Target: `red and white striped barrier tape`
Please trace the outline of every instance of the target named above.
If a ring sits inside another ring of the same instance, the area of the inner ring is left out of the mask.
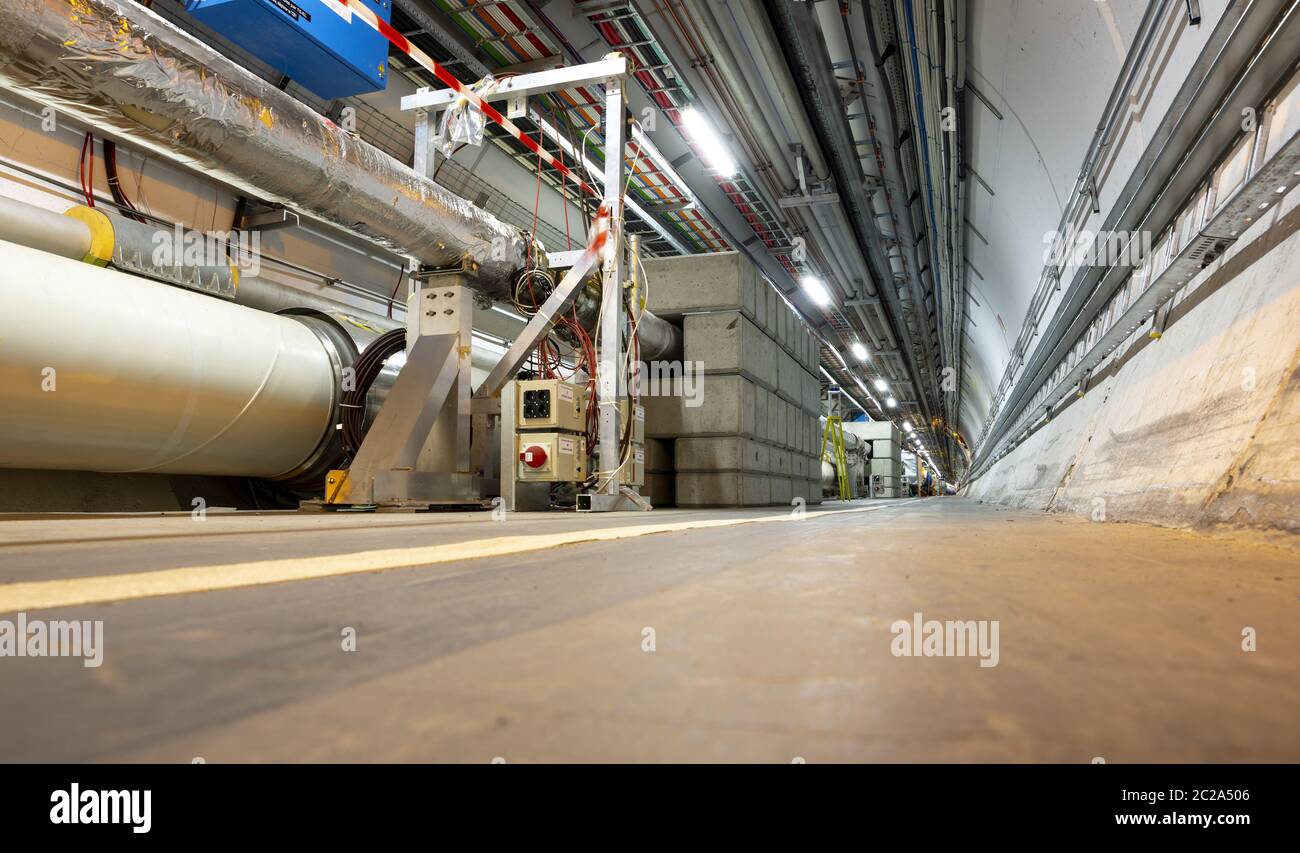
[[[601,194],[575,172],[542,148],[538,142],[525,134],[512,122],[463,84],[445,68],[408,41],[405,37],[358,0],[325,0],[327,5],[337,4],[344,7],[382,35],[396,48],[419,64],[478,109],[488,118],[499,125],[545,162],[576,183],[582,191],[597,197]]]

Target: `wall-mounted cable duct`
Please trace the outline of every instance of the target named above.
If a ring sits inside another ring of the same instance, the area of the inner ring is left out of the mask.
[[[479,265],[483,284],[503,287],[524,264],[526,241],[519,231],[442,188],[372,146],[348,134],[305,105],[248,72],[138,4],[119,0],[78,0],[74,15],[65,0],[29,0],[0,4],[0,86],[72,116],[98,130],[209,175],[250,196],[277,203],[338,226],[435,267],[453,266],[467,256]]]

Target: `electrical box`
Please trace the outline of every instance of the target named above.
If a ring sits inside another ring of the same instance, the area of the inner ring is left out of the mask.
[[[585,385],[564,382],[560,380],[530,380],[517,382],[517,404],[516,423],[519,430],[547,429],[580,432],[586,432],[586,402]]]
[[[645,410],[643,406],[637,404],[632,424],[631,442],[638,444],[645,444]],[[628,397],[620,397],[619,402],[620,424],[625,424],[628,416]]]
[[[517,479],[521,482],[579,482],[586,478],[585,464],[586,454],[585,440],[583,436],[556,432],[519,433],[516,437],[517,465]]]
[[[388,75],[388,40],[338,0],[186,0],[186,9],[194,18],[322,98],[328,100],[385,89]],[[351,0],[363,3],[385,22],[391,21],[391,0]]]

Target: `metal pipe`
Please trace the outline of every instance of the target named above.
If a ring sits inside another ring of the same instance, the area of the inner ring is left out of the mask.
[[[480,281],[489,289],[504,286],[524,264],[526,241],[521,233],[342,129],[287,94],[235,64],[139,4],[120,0],[78,0],[74,15],[64,0],[28,0],[0,4],[0,86],[71,116],[101,132],[208,175],[252,197],[281,204],[436,267],[457,266],[465,256],[478,265]]]
[[[195,293],[7,242],[0,247],[0,397],[0,467],[167,473],[290,478],[317,465],[332,437],[341,357],[322,334],[296,319],[261,312]]]
[[[74,260],[82,260],[89,255],[91,248],[91,232],[89,227],[81,221],[20,201],[0,196],[0,241],[16,243]]]

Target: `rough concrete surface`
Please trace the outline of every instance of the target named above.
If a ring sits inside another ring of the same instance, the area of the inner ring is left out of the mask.
[[[968,487],[969,496],[1024,507],[1057,509],[1087,515],[1230,533],[1261,535],[1278,544],[1300,547],[1300,315],[1300,195],[1293,191],[1275,211],[1262,219],[1197,279],[1175,312],[1175,319],[1158,341],[1147,339],[1143,329],[1119,368],[1095,379],[1084,398],[1076,400]]]

